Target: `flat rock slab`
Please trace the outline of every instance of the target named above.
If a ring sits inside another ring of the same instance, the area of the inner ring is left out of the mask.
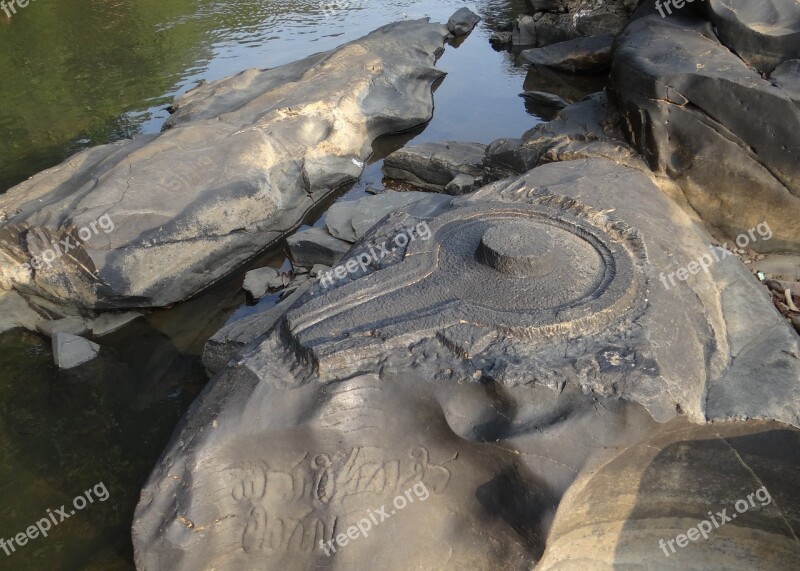
[[[610,68],[612,51],[615,36],[610,34],[579,38],[542,47],[523,51],[520,56],[532,64],[543,65],[553,68],[573,73],[600,73],[606,71]]]
[[[135,320],[144,316],[138,312],[123,312],[121,313],[105,313],[91,320],[91,327],[92,335],[96,337],[101,337],[118,331],[125,327]]]
[[[352,243],[333,237],[326,229],[316,227],[298,232],[287,238],[287,243],[291,257],[295,265],[306,266],[313,266],[317,264],[332,266],[339,262],[351,247]],[[349,232],[345,235],[350,236]]]
[[[519,95],[522,97],[528,102],[530,102],[558,109],[562,109],[570,104],[560,96],[552,93],[537,91],[527,91]]]
[[[89,149],[9,190],[0,199],[0,272],[15,288],[90,309],[108,309],[166,306],[185,299],[230,273],[288,233],[313,206],[338,187],[359,177],[376,138],[427,123],[433,114],[432,87],[445,73],[433,67],[449,34],[447,27],[424,20],[397,22],[340,47],[276,69],[246,71],[227,79],[203,84],[176,100],[165,133]],[[15,270],[36,259],[32,272]]]
[[[421,217],[429,216],[449,203],[451,197],[434,195],[423,192],[398,192],[388,191],[380,195],[368,196],[357,201],[341,201],[331,206],[326,214],[326,226],[330,234],[339,239],[351,243],[359,239],[378,222],[387,215],[400,209],[415,212]]]
[[[743,62],[716,38],[708,24],[653,16],[633,21],[619,37],[612,67],[610,93],[622,112],[627,137],[641,153],[652,169],[677,181],[692,206],[706,222],[735,238],[766,221],[774,231],[772,239],[756,241],[751,247],[762,253],[800,250],[800,122],[800,110],[793,99],[794,95],[773,84]]]
[[[61,332],[79,336],[88,333],[92,326],[84,319],[72,317],[68,317],[60,319],[42,321],[36,324],[36,329],[42,334],[52,338],[57,333]]]
[[[67,370],[77,367],[92,360],[98,356],[100,350],[100,346],[81,337],[63,332],[56,332],[52,338],[52,344],[55,363],[60,369]]]
[[[483,160],[486,146],[478,143],[463,143],[446,141],[425,143],[404,148],[389,155],[384,161],[383,172],[386,177],[397,181],[406,182],[414,186],[436,192],[445,192],[447,186],[458,175],[477,177],[483,172]]]

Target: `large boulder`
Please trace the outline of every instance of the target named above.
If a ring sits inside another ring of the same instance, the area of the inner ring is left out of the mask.
[[[430,120],[433,110],[432,85],[445,74],[433,67],[449,33],[445,26],[419,20],[394,23],[334,50],[271,70],[248,70],[233,77],[199,86],[176,101],[165,133],[89,149],[15,187],[0,197],[0,271],[3,285],[91,309],[164,306],[183,300],[234,270],[294,228],[309,209],[336,188],[359,177],[376,137],[418,126]]]
[[[768,73],[779,64],[787,60],[800,58],[800,7],[795,0],[710,0],[706,1],[709,18],[715,27],[720,40],[746,62],[761,72]]]
[[[795,472],[800,456],[800,432],[775,423],[737,423],[702,427],[676,426],[623,452],[612,460],[584,474],[568,493],[559,508],[544,556],[537,568],[543,571],[575,571],[624,568],[637,570],[694,571],[721,569],[743,571],[766,571],[800,568],[800,549],[795,531],[800,523],[800,494],[797,490]]]
[[[655,172],[671,176],[679,183],[691,204],[707,223],[722,230],[733,238],[766,221],[775,230],[772,240],[755,243],[754,248],[764,252],[800,249],[800,111],[795,102],[796,92],[782,89],[780,79],[773,84],[744,63],[716,38],[708,24],[681,19],[650,16],[634,21],[618,39],[612,70],[611,92],[623,113],[626,135]]]
[[[548,527],[563,496],[582,478],[639,442],[670,430],[654,421],[698,424],[760,418],[800,425],[800,342],[772,306],[762,287],[736,258],[709,248],[709,237],[642,172],[602,159],[556,162],[452,200],[449,208],[423,219],[401,211],[389,215],[353,246],[350,256],[367,255],[405,229],[425,223],[428,236],[372,260],[360,275],[327,286],[315,283],[286,315],[229,361],[190,410],[142,492],[132,531],[138,569],[186,570],[202,568],[333,569],[532,569],[548,543]],[[655,466],[664,482],[680,482],[668,464]],[[773,532],[772,513],[753,524],[757,532]],[[694,464],[686,472],[700,479],[707,466]],[[729,467],[730,455],[720,458],[719,468]],[[636,525],[635,514],[619,523]]]

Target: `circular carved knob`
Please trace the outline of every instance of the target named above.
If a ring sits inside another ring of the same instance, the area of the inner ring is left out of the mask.
[[[553,241],[545,226],[521,220],[509,220],[499,225],[491,227],[483,234],[477,253],[478,261],[504,274],[516,277],[540,277],[550,274],[556,266],[557,255],[553,247]]]

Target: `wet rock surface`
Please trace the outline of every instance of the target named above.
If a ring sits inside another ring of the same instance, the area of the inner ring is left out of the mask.
[[[395,23],[337,49],[271,70],[249,70],[231,78],[201,85],[177,100],[165,133],[89,149],[19,185],[0,197],[0,264],[5,282],[12,281],[14,288],[91,309],[105,309],[168,305],[186,298],[234,270],[295,227],[307,210],[340,185],[357,179],[375,138],[428,122],[433,111],[431,87],[444,73],[433,67],[449,32],[444,26],[421,20]],[[13,271],[37,255],[48,260],[26,274]],[[47,252],[53,242],[68,242],[53,260]],[[98,220],[112,222],[96,232]]]
[[[581,38],[523,51],[520,56],[527,61],[534,64],[542,65],[573,73],[598,73],[609,70],[611,63],[611,54],[615,36],[608,34],[604,35]]]
[[[480,20],[479,16],[467,8],[461,8],[449,19],[447,25],[448,29],[454,36],[458,37],[463,36],[471,32]]]

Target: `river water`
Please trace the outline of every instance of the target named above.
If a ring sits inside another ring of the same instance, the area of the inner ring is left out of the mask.
[[[517,137],[542,120],[528,112],[518,93],[525,89],[552,89],[552,82],[517,65],[511,53],[494,51],[487,42],[492,24],[510,20],[524,8],[524,0],[489,0],[467,3],[449,0],[344,0],[340,2],[223,0],[35,0],[9,19],[0,14],[0,192],[86,147],[161,130],[168,103],[200,81],[218,79],[250,67],[274,67],[344,43],[391,21],[428,16],[443,23],[457,9],[466,4],[485,19],[458,49],[449,47],[438,65],[449,74],[435,93],[436,111],[431,123],[409,137],[415,142],[446,139],[487,143],[499,137]],[[16,330],[0,336],[0,539],[13,537],[78,495],[102,482],[110,498],[89,505],[9,556],[0,549],[0,569],[49,570],[108,570],[133,569],[130,526],[139,491],[181,415],[207,382],[200,360],[203,344],[227,319],[252,311],[241,291],[241,274],[173,309],[152,312],[124,330],[101,339],[102,357],[74,372],[59,372],[53,365],[48,338]],[[381,156],[376,156],[359,182],[338,200],[360,197],[368,186],[381,187]],[[284,251],[278,247],[250,265],[286,266]],[[566,98],[574,99],[598,87],[567,85]],[[320,223],[320,210],[306,224]]]

